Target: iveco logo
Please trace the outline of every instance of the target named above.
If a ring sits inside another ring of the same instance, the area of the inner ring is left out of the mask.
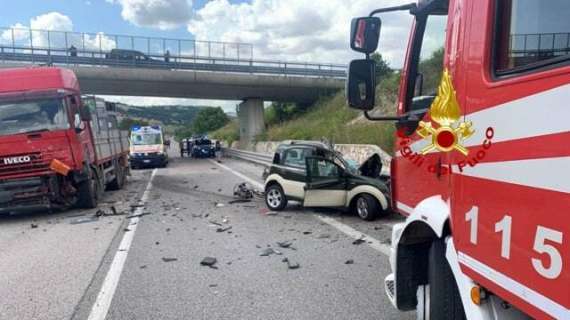
[[[26,163],[31,162],[31,157],[29,156],[21,156],[17,157],[4,158],[2,162],[6,165],[15,164]]]

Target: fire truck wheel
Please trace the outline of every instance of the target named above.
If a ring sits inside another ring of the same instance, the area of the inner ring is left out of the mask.
[[[100,183],[99,182],[96,174],[92,170],[88,180],[83,181],[78,188],[78,206],[82,208],[92,209],[97,207]]]
[[[464,309],[462,303],[453,273],[445,257],[445,243],[443,239],[438,239],[432,243],[429,254],[428,271],[428,276],[429,288],[428,292],[429,296],[426,300],[429,301],[429,319],[451,319],[456,320],[466,319]]]
[[[372,221],[377,217],[378,211],[380,211],[379,203],[374,197],[369,194],[364,193],[358,196],[356,200],[355,205],[356,212],[361,219],[368,221]]]

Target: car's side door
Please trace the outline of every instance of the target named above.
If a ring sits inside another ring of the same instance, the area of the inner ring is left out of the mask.
[[[346,187],[346,180],[344,170],[334,162],[325,158],[315,157],[306,157],[307,184],[305,190],[305,196],[303,205],[309,207],[336,207],[345,206],[347,194]]]
[[[309,149],[300,147],[290,148],[285,150],[282,161],[277,167],[277,171],[283,180],[281,182],[285,195],[294,200],[302,200],[304,196],[304,189],[306,181],[305,161],[305,157],[310,151]]]

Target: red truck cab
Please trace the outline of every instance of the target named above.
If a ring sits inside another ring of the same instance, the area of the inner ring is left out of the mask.
[[[566,140],[570,132],[570,110],[566,104],[570,96],[570,2],[561,0],[546,1],[532,0],[429,0],[402,6],[375,10],[368,17],[354,19],[351,33],[351,48],[367,55],[367,59],[351,61],[347,90],[349,106],[365,110],[371,120],[395,121],[397,130],[391,177],[393,208],[408,219],[393,228],[391,264],[393,273],[385,279],[387,294],[399,310],[417,310],[420,319],[570,319],[570,227],[568,216],[570,200],[569,176],[570,148]],[[410,12],[414,19],[401,78],[398,106],[395,115],[374,115],[375,66],[368,55],[376,50],[382,21],[374,15],[401,10]]]
[[[108,183],[113,183],[117,186],[122,186],[126,172],[126,158],[128,146],[116,152],[110,159],[101,159],[96,149],[97,136],[92,129],[92,115],[82,100],[78,81],[74,73],[69,69],[47,67],[0,70],[0,212],[9,213],[26,209],[67,207],[73,205],[88,207],[95,207],[102,192]]]

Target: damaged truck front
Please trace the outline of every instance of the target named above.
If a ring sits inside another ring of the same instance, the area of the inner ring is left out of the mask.
[[[127,158],[128,148],[126,137],[116,126],[116,118],[110,106],[98,107],[93,100],[91,113],[85,101],[81,98],[79,85],[75,74],[66,68],[9,68],[0,72],[0,213],[12,213],[26,210],[44,208],[62,208],[74,205],[89,208],[96,207],[102,192],[107,187],[119,189],[124,185],[127,173]]]

